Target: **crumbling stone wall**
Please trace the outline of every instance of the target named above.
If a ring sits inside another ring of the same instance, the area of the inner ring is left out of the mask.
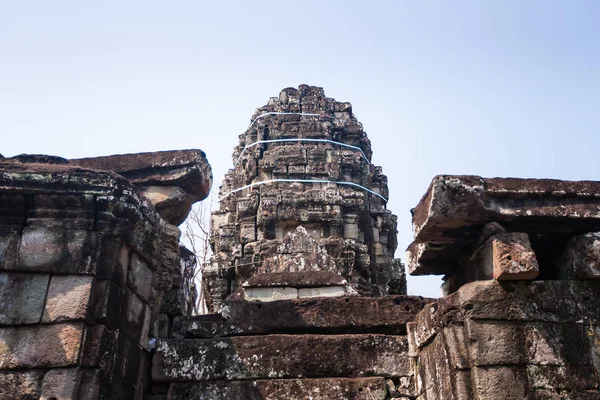
[[[219,311],[223,300],[241,288],[243,282],[258,274],[310,271],[332,271],[344,277],[354,293],[370,296],[406,293],[403,265],[393,257],[396,247],[396,218],[386,207],[388,195],[387,178],[380,168],[371,164],[371,144],[361,125],[354,116],[351,105],[326,97],[322,88],[300,85],[299,89],[287,88],[254,113],[250,127],[242,134],[233,154],[234,168],[228,172],[220,189],[219,209],[212,214],[211,240],[214,256],[211,264],[204,268],[206,301],[210,310]],[[296,246],[288,246],[284,242],[289,235],[307,235],[312,239],[295,240]]]
[[[427,193],[413,212],[415,242],[408,247],[409,270],[414,274],[445,273],[443,290],[448,295],[428,305],[408,325],[410,350],[415,359],[416,396],[422,399],[600,399],[599,329],[600,259],[600,211],[600,183],[526,179],[483,178],[474,176],[439,176],[434,179]]]
[[[147,198],[128,180],[114,172],[78,166],[78,160],[73,162],[53,156],[18,156],[11,159],[0,158],[0,399],[140,399],[148,381],[152,339],[159,335],[157,322],[165,293],[169,294],[175,276],[180,287],[184,281],[176,273],[180,268],[179,228],[166,222]],[[179,316],[188,310],[180,310]]]

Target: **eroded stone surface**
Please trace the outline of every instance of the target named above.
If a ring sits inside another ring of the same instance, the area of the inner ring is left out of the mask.
[[[51,279],[42,322],[46,323],[51,322],[59,322],[73,320],[81,320],[85,318],[89,301],[93,277],[89,276],[79,276],[69,275],[65,276],[55,275]]]
[[[0,325],[10,325],[38,323],[40,321],[43,309],[49,280],[49,274],[35,274],[11,272],[9,273],[0,273]]]
[[[289,335],[249,336],[209,339],[198,339],[158,341],[152,367],[153,379],[157,381],[191,381],[219,379],[305,378],[341,376],[349,377],[372,376],[411,376],[411,361],[407,354],[407,342],[405,336],[393,336],[366,334],[364,335]]]
[[[44,371],[38,371],[4,371],[0,372],[0,398],[4,399],[33,400],[39,400],[41,392],[42,379],[44,375]]]
[[[344,399],[363,400],[382,400],[386,398],[387,392],[383,378],[353,378],[349,379],[337,378],[327,379],[278,379],[247,381],[190,383],[178,383],[170,385],[169,398],[173,400],[228,400],[232,399],[241,400],[303,400],[307,399],[318,400]]]
[[[178,150],[147,153],[128,154],[70,160],[70,163],[88,168],[113,171],[118,173],[140,188],[141,193],[150,200],[166,221],[172,224],[179,225],[187,216],[193,203],[206,198],[212,185],[212,171],[204,153],[200,150]]]
[[[0,328],[0,369],[30,368],[71,366],[77,364],[83,331],[83,325],[79,323],[41,325],[5,328]]]
[[[559,277],[563,279],[600,279],[600,232],[592,232],[570,238],[562,255],[557,259],[558,273]]]
[[[393,257],[396,246],[396,218],[386,207],[388,194],[387,179],[380,168],[371,164],[371,144],[361,125],[352,113],[351,105],[326,97],[322,88],[302,85],[298,89],[286,88],[266,105],[257,110],[248,129],[242,134],[233,154],[234,167],[226,176],[221,187],[219,209],[211,215],[211,244],[214,254],[210,264],[205,266],[203,275],[207,306],[211,312],[219,312],[224,299],[237,292],[242,283],[258,274],[310,271],[329,271],[341,275],[357,294],[371,296],[406,293],[403,265]]]
[[[407,260],[410,273],[416,275],[450,273],[457,269],[458,256],[469,252],[478,240],[485,224],[496,221],[511,227],[512,231],[534,234],[552,234],[561,236],[600,230],[600,182],[584,181],[563,181],[543,179],[496,178],[483,178],[476,176],[437,176],[433,180],[426,194],[412,211],[413,215],[414,242],[407,250]]]
[[[66,368],[64,369],[53,369],[47,372],[43,379],[42,388],[42,392],[40,400],[69,400],[76,398],[79,387],[80,375],[81,371],[77,368]]]
[[[212,337],[216,336],[303,332],[322,333],[383,333],[403,335],[406,333],[406,323],[412,320],[425,304],[433,300],[415,296],[387,296],[380,298],[357,297],[301,299],[258,304],[242,301],[226,301],[222,315],[210,315],[176,318],[174,322],[174,335],[178,338],[191,337]]]

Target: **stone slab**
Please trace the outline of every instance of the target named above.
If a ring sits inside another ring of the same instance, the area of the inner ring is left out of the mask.
[[[7,325],[30,324],[39,323],[41,318],[48,287],[49,278],[49,274],[37,274],[13,272],[2,272],[0,275],[0,325]]]
[[[82,339],[83,323],[66,323],[58,324],[0,328],[0,369],[14,369],[50,367],[65,367],[77,364]]]
[[[197,201],[202,200],[208,196],[212,183],[212,170],[203,151],[199,150],[178,150],[174,151],[165,151],[129,154],[77,159],[70,160],[71,163],[82,167],[116,172],[124,177],[137,186],[179,186],[187,192],[195,196]]]
[[[298,298],[298,289],[289,287],[249,287],[244,290],[244,296],[245,300],[250,301],[271,302],[273,301],[295,299]]]
[[[385,399],[387,394],[384,379],[379,377],[371,378],[337,378],[315,379],[279,379],[244,381],[188,383],[177,383],[171,384],[168,396],[170,400],[228,400],[232,399],[241,400],[304,400],[308,399],[317,400],[347,399],[360,400],[380,400]]]
[[[457,260],[455,253],[468,252],[477,242],[483,226],[490,222],[497,222],[510,227],[511,231],[559,235],[571,235],[593,231],[600,231],[600,182],[588,181],[565,181],[544,179],[494,178],[484,178],[477,176],[453,176],[441,175],[434,178],[426,194],[412,211],[413,217],[414,243],[409,246],[407,256],[409,272],[413,275],[444,274],[452,272],[458,267],[447,260]]]
[[[330,286],[326,287],[304,288],[298,289],[298,298],[307,298],[330,297],[342,297],[346,295],[345,286]]]
[[[406,323],[413,320],[415,316],[425,305],[434,300],[417,296],[396,295],[376,298],[366,297],[322,298],[290,300],[265,303],[254,303],[242,301],[226,301],[222,315],[211,315],[188,317],[178,317],[174,318],[173,335],[177,338],[199,338],[219,336],[283,333],[369,333],[406,334]]]
[[[397,336],[370,334],[344,335],[307,335],[282,335],[252,336],[206,339],[158,340],[153,361],[152,376],[155,381],[187,381],[283,378],[315,378],[337,376],[351,377],[380,376],[396,377],[403,376],[410,376],[412,362],[408,354],[408,344],[405,336]]]
[[[282,286],[301,288],[309,288],[327,286],[335,286],[344,285],[347,283],[343,276],[337,273],[330,271],[301,271],[299,272],[284,272],[259,274],[252,277],[243,283],[243,287],[259,287]]]

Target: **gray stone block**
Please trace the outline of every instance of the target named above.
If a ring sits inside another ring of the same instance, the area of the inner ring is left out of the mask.
[[[49,274],[35,274],[15,272],[2,272],[0,275],[0,325],[6,325],[29,324],[39,323],[42,315],[49,279]]]

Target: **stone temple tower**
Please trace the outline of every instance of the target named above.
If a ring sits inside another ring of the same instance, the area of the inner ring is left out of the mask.
[[[322,88],[300,84],[298,89],[286,88],[266,105],[256,110],[246,131],[239,136],[239,143],[233,152],[233,167],[226,175],[219,192],[219,209],[212,214],[211,231],[212,260],[204,269],[204,294],[209,311],[218,312],[224,299],[252,286],[270,287],[273,300],[314,295],[347,295],[378,296],[407,293],[404,266],[393,256],[397,246],[396,216],[386,209],[388,194],[387,179],[381,168],[371,164],[371,145],[362,125],[354,116],[351,104],[326,97]],[[343,291],[331,289],[318,291],[306,289],[326,286],[344,287]],[[274,286],[283,289],[274,292]]]

